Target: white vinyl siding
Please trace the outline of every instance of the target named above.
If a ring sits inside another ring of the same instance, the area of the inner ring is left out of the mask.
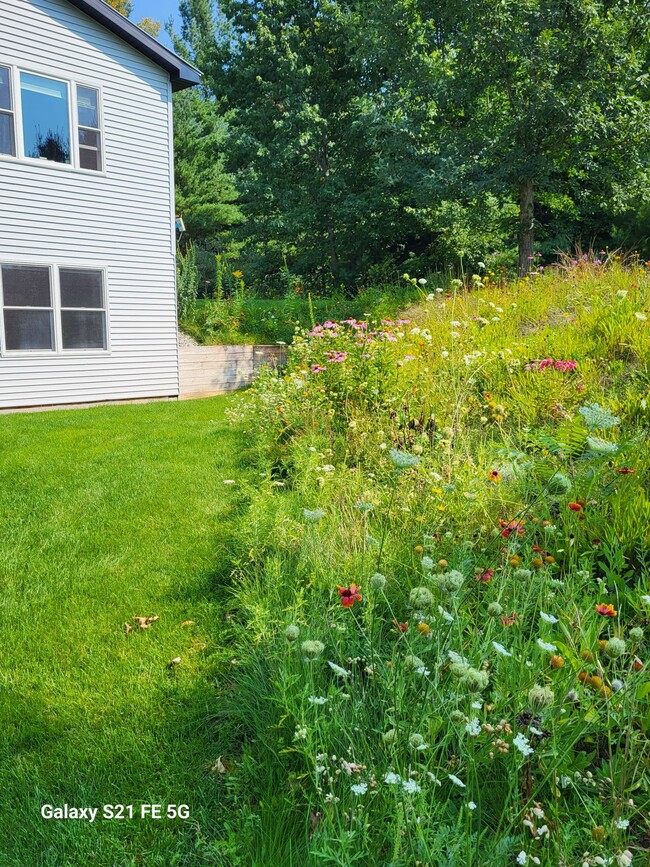
[[[175,289],[175,250],[171,142],[171,91],[168,73],[64,0],[0,0],[0,64],[70,82],[71,111],[74,121],[78,116],[74,84],[99,90],[101,171],[80,169],[76,130],[71,144],[77,151],[73,165],[23,160],[0,153],[0,262],[51,267],[56,281],[57,269],[102,269],[108,324],[107,348],[32,353],[0,351],[0,408],[178,395],[178,360]],[[56,320],[57,346],[61,347],[60,320]],[[14,112],[20,111],[14,90]],[[18,116],[16,134],[21,135]]]

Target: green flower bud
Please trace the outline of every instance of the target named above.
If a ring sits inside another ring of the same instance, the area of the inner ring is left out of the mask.
[[[644,630],[640,627],[633,627],[629,632],[630,639],[636,643],[642,642],[644,635]]]
[[[426,587],[420,586],[412,589],[409,596],[409,603],[411,607],[425,611],[430,610],[433,606],[435,601],[432,592]]]
[[[308,640],[302,642],[301,648],[304,658],[308,661],[312,661],[318,658],[323,653],[325,646],[320,640]]]
[[[528,700],[529,704],[533,710],[542,710],[553,703],[555,697],[552,689],[547,686],[536,685],[531,688],[528,694]]]
[[[493,602],[488,605],[487,611],[490,616],[495,617],[500,616],[503,612],[503,607],[497,602]]]
[[[605,646],[604,653],[611,659],[616,659],[622,656],[626,650],[626,644],[624,640],[615,637],[608,640]]]

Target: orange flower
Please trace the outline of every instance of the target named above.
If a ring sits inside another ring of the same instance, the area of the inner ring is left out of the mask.
[[[633,667],[636,672],[640,671],[644,668],[644,664],[641,659],[637,656],[635,656],[634,659],[633,663]]]
[[[513,612],[512,614],[508,615],[503,615],[501,618],[502,624],[509,627],[514,625],[518,625],[517,612]]]
[[[400,623],[394,619],[392,622],[393,627],[398,631],[404,633],[408,630],[408,622]]]
[[[559,655],[554,655],[550,657],[550,663],[551,667],[555,669],[559,669],[563,667],[565,663],[563,658]]]
[[[338,591],[341,598],[342,607],[349,608],[353,607],[355,601],[361,601],[363,597],[360,593],[361,587],[351,583],[349,587],[337,586]]]
[[[569,502],[568,505],[569,510],[577,512],[581,512],[583,507],[580,503],[576,502]]]
[[[500,473],[496,470],[491,470],[488,475],[488,480],[494,483],[498,483],[502,481],[502,477]]]
[[[614,467],[613,471],[620,474],[636,474],[636,470],[623,466],[625,467],[615,468]]]
[[[618,614],[617,613],[613,605],[601,603],[596,605],[595,608],[596,612],[603,616],[614,617]]]

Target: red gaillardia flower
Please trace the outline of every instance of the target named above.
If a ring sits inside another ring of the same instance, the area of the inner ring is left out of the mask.
[[[507,539],[514,533],[520,536],[524,535],[524,528],[525,520],[523,519],[518,521],[514,520],[507,522],[503,520],[500,520],[501,532],[501,536]]]
[[[491,470],[488,474],[488,480],[494,483],[498,483],[502,481],[502,477],[500,473],[496,470]]]
[[[603,616],[614,617],[618,614],[617,613],[612,604],[601,603],[596,605],[595,608],[596,612]]]
[[[486,569],[479,572],[476,576],[476,580],[483,583],[488,583],[492,580],[494,573],[494,569]]]
[[[581,504],[577,502],[571,502],[569,503],[568,504],[568,509],[572,511],[579,512],[581,512],[583,508]]]
[[[360,593],[361,587],[351,583],[349,587],[337,586],[338,591],[341,598],[341,603],[343,607],[350,608],[354,605],[355,601],[361,601],[363,597]]]
[[[517,612],[513,612],[512,614],[508,615],[502,615],[501,620],[502,624],[509,627],[515,625],[519,625]]]
[[[636,474],[636,470],[630,468],[623,466],[625,467],[614,468],[613,471],[620,474]]]
[[[408,621],[401,623],[394,619],[392,622],[393,627],[399,632],[405,633],[408,628]]]

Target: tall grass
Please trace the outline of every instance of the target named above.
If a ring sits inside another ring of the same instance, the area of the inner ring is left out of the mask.
[[[237,634],[237,663],[218,718],[236,734],[229,742],[232,784],[245,806],[230,859],[246,864],[553,865],[642,863],[648,840],[647,739],[650,685],[646,674],[650,522],[648,425],[650,279],[643,268],[589,261],[512,284],[493,284],[489,274],[429,295],[400,319],[332,324],[297,335],[286,375],[262,378],[236,416],[247,425],[262,476],[241,533],[231,614]]]

